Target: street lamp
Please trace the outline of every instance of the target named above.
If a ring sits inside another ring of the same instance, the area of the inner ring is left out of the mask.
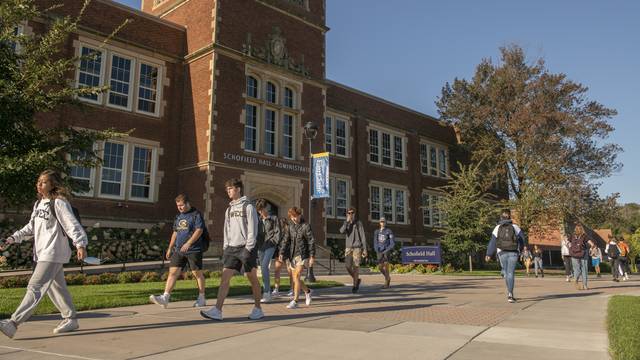
[[[307,221],[310,227],[311,223],[311,213],[312,191],[313,176],[312,167],[312,141],[316,138],[318,131],[318,127],[315,123],[311,122],[307,122],[303,128],[305,137],[309,143],[309,197],[308,212]],[[309,266],[307,274],[305,280],[308,281],[315,282],[315,278],[312,266]]]

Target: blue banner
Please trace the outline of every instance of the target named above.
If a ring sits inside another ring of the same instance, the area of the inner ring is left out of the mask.
[[[325,151],[324,153],[312,154],[312,176],[313,180],[312,189],[312,199],[321,198],[330,198],[329,182],[330,184],[329,175],[329,153]]]
[[[402,264],[441,264],[441,250],[439,245],[435,246],[418,246],[402,247],[401,250]]]

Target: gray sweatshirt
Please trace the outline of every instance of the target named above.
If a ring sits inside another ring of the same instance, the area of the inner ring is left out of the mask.
[[[258,216],[254,206],[250,202],[246,196],[244,196],[235,201],[231,201],[225,213],[223,249],[229,246],[238,247],[243,246],[250,251],[256,246],[256,238],[258,227]]]
[[[44,199],[34,205],[30,220],[23,228],[15,232],[12,237],[17,244],[32,237],[34,238],[34,260],[39,261],[59,263],[68,263],[71,256],[71,250],[65,232],[71,239],[75,248],[86,247],[88,242],[86,233],[81,225],[74,216],[71,206],[67,200],[62,198],[59,198],[55,201],[57,220],[52,216],[50,207],[52,203],[50,199]]]

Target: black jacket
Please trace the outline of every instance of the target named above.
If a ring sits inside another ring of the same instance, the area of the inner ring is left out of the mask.
[[[315,256],[315,241],[310,226],[305,222],[301,222],[300,224],[296,224],[290,221],[288,224],[288,230],[284,231],[283,242],[280,247],[280,254],[287,258],[293,259],[297,256],[301,256],[302,259],[307,259],[310,257]]]
[[[258,227],[257,243],[257,247],[262,251],[275,247],[279,246],[280,241],[281,237],[281,232],[278,217],[271,215],[265,219],[259,218]]]

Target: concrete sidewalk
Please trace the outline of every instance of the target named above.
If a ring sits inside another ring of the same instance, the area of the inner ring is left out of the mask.
[[[640,282],[615,283],[604,279],[591,282],[592,290],[579,292],[560,278],[516,279],[516,292],[519,302],[513,305],[506,302],[503,279],[478,277],[394,275],[392,289],[381,289],[382,277],[378,275],[363,276],[363,286],[358,294],[351,294],[350,287],[334,288],[317,291],[310,307],[302,306],[296,310],[285,309],[288,299],[282,298],[263,307],[267,317],[259,321],[249,321],[247,316],[252,306],[248,297],[230,298],[224,308],[225,321],[217,322],[203,319],[197,310],[190,307],[191,302],[171,303],[167,310],[154,305],[92,311],[81,314],[81,331],[56,337],[50,333],[60,319],[56,316],[37,317],[20,327],[15,339],[0,338],[0,359],[181,359],[242,358],[277,359],[285,357],[312,359],[379,359],[402,358],[431,359],[608,359],[605,322],[607,298],[613,293],[640,293]],[[329,277],[338,281],[349,281],[344,277]]]

